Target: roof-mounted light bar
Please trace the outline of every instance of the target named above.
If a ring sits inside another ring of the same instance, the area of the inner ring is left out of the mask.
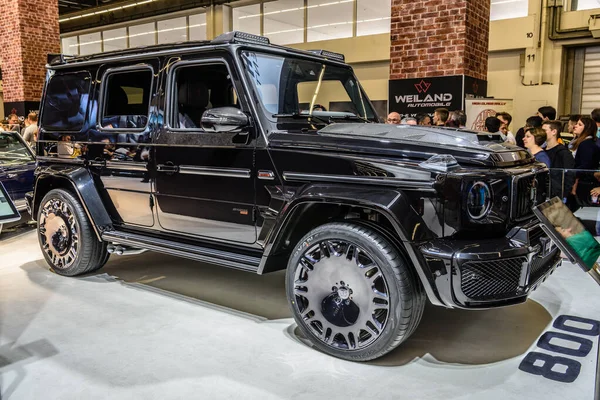
[[[344,62],[345,62],[345,58],[344,54],[338,53],[333,52],[325,50],[309,50],[309,52],[319,55],[320,55],[326,58],[337,60]]]
[[[49,53],[47,56],[47,63],[50,65],[57,65],[64,64],[66,63],[68,59],[72,59],[76,57],[74,56],[57,53]]]
[[[269,45],[270,43],[269,38],[262,36],[247,33],[238,31],[234,31],[232,32],[228,32],[220,35],[210,42],[214,44],[231,43],[253,43],[258,44]]]

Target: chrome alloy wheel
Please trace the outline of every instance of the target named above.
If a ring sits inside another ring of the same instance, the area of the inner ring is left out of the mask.
[[[370,255],[362,248],[350,242],[339,240],[324,240],[308,248],[301,256],[294,276],[294,305],[299,316],[312,333],[328,346],[340,350],[357,350],[365,348],[377,340],[384,330],[390,314],[390,302],[388,286],[381,269]]]
[[[64,269],[69,267],[75,262],[79,249],[79,239],[75,217],[72,211],[66,203],[58,199],[51,199],[44,205],[40,214],[38,231],[43,250],[51,261],[54,268]]]

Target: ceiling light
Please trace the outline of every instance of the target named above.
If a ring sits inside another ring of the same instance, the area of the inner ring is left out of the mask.
[[[65,17],[66,18],[59,19],[59,23],[60,23],[90,16],[102,14],[119,10],[132,7],[146,4],[158,1],[159,0],[145,0],[136,2],[116,7],[112,7],[108,9],[105,9],[87,13],[78,15]]]
[[[354,0],[341,0],[339,1],[326,3],[308,6],[306,7],[299,7],[281,10],[255,14],[241,16],[237,19],[244,19],[258,17],[262,15],[269,15],[282,13],[302,10],[306,8],[309,9],[318,7],[322,7],[339,4],[354,2]]]
[[[162,33],[174,31],[179,30],[187,29],[188,27],[182,26],[183,27],[167,28],[156,31],[151,31],[143,32],[135,34],[130,34],[129,37],[135,37],[158,33]],[[122,36],[118,37],[110,38],[105,38],[101,40],[92,41],[69,45],[70,48],[80,46],[84,46],[88,45],[101,43],[102,41],[107,42],[118,40],[127,39],[127,36]],[[189,24],[189,28],[204,27],[206,26],[206,22],[201,24],[190,25]],[[181,35],[185,37],[187,35]]]

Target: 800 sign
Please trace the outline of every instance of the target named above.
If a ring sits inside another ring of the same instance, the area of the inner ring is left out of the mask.
[[[579,317],[561,315],[553,323],[554,328],[564,332],[546,332],[539,340],[537,344],[539,348],[563,355],[563,356],[555,356],[549,354],[537,352],[532,352],[528,353],[519,366],[520,370],[555,381],[566,383],[572,383],[577,379],[581,371],[581,363],[577,360],[565,357],[566,356],[582,358],[586,357],[593,348],[593,342],[588,338],[580,336],[595,337],[600,336],[600,321],[593,320]],[[578,348],[573,348],[551,343],[551,339],[558,339],[576,344]],[[573,322],[589,326],[589,328],[579,328],[571,325],[567,325],[568,322]],[[556,365],[561,365],[566,368],[565,371],[555,370]]]

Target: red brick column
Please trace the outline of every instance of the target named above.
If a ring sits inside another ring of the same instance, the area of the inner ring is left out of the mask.
[[[58,10],[58,0],[0,0],[0,8],[3,16],[0,22],[0,57],[1,61],[5,116],[15,108],[20,116],[25,116],[29,111],[38,109],[46,73],[45,67],[48,53],[60,53],[60,36]]]
[[[462,86],[469,94],[474,87],[478,91],[485,89],[487,76],[489,32],[490,0],[392,0],[390,81],[414,79],[428,83],[433,77],[462,77]],[[413,93],[392,93],[392,85],[390,85],[390,110],[393,110],[394,95],[404,95]],[[434,87],[439,82],[444,80],[432,80]],[[420,88],[415,94],[425,95]],[[423,111],[431,112],[423,107]],[[405,85],[406,89],[412,85]]]

